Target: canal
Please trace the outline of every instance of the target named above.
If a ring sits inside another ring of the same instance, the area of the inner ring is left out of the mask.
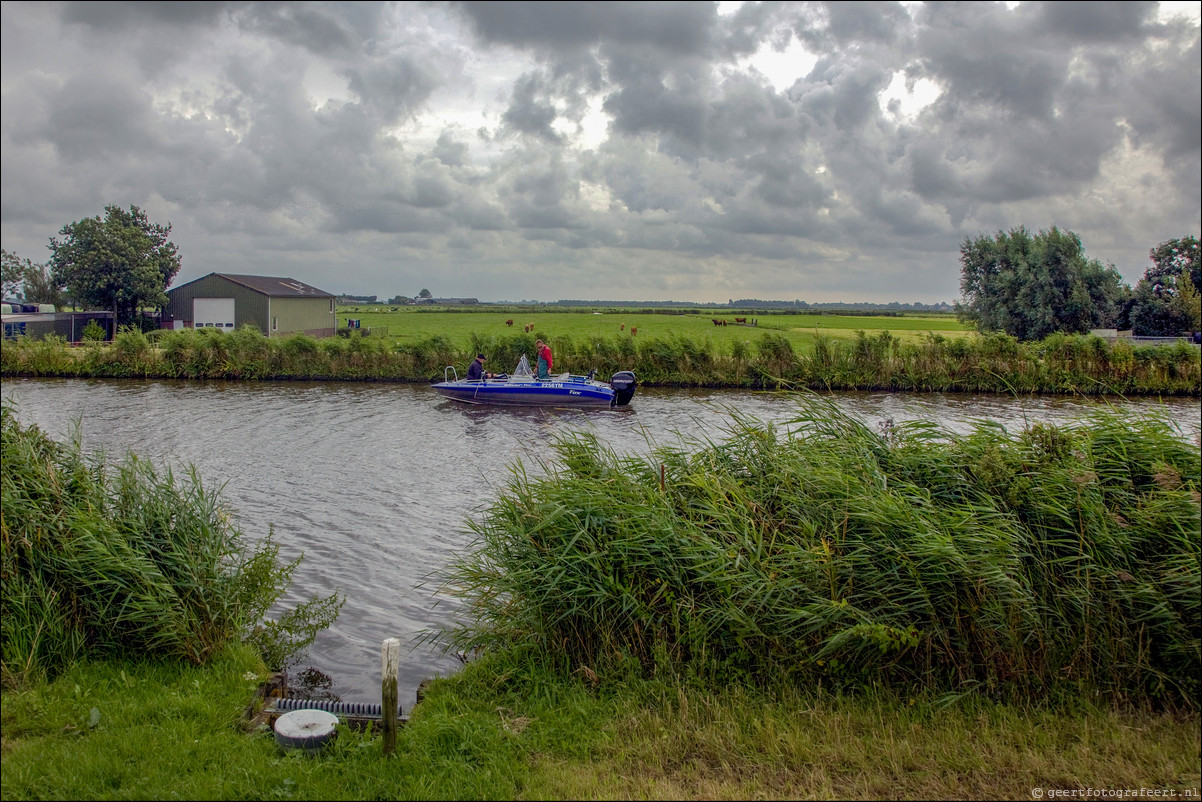
[[[641,389],[627,409],[586,411],[473,407],[442,399],[425,385],[329,382],[197,382],[65,379],[4,379],[2,395],[15,403],[19,419],[64,440],[78,424],[85,448],[102,450],[114,461],[130,452],[174,468],[195,466],[207,488],[219,488],[245,536],[255,541],[273,530],[284,560],[304,555],[284,602],[291,604],[338,591],[347,601],[335,626],[321,634],[299,668],[330,681],[328,692],[346,701],[379,701],[380,642],[394,636],[404,643],[399,680],[402,704],[408,710],[422,678],[454,672],[460,661],[413,643],[419,635],[455,620],[455,603],[436,594],[438,570],[472,544],[464,522],[482,512],[519,463],[532,472],[553,455],[547,445],[561,432],[586,428],[617,452],[641,454],[684,437],[720,440],[732,410],[765,421],[784,422],[798,409],[795,395],[756,392]],[[1097,405],[1112,404],[1134,417],[1163,411],[1193,438],[1202,426],[1197,399],[1098,400],[1058,397],[1013,398],[983,395],[836,393],[827,397],[874,428],[889,420],[931,419],[955,431],[968,431],[977,419],[991,419],[1015,430],[1035,421],[1069,423]]]

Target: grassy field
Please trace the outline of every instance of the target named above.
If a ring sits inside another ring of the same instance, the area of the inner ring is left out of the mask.
[[[817,334],[851,339],[858,330],[874,335],[887,330],[902,341],[918,341],[929,332],[937,332],[949,338],[974,336],[952,315],[874,316],[799,314],[759,314],[750,312],[669,314],[649,311],[576,309],[569,311],[548,311],[544,308],[505,308],[495,311],[485,308],[450,310],[445,308],[350,305],[337,308],[338,326],[345,327],[348,318],[359,319],[363,328],[386,329],[386,338],[399,343],[415,343],[440,334],[457,346],[467,346],[474,334],[482,338],[519,332],[527,324],[534,324],[534,334],[546,338],[566,335],[579,340],[597,336],[610,337],[637,329],[637,338],[681,336],[701,340],[708,338],[725,353],[735,341],[754,342],[764,331],[784,335],[798,352],[810,352]],[[713,319],[726,320],[727,326],[714,326]],[[735,324],[735,317],[747,318],[748,324]],[[513,327],[506,326],[506,320],[513,320]]]

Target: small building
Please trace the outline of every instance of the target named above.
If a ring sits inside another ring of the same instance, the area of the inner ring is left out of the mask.
[[[52,311],[17,311],[12,308],[20,305],[6,302],[0,312],[4,339],[8,340],[26,336],[31,339],[41,339],[49,335],[55,335],[69,342],[81,342],[84,331],[89,323],[94,322],[104,330],[104,339],[108,340],[113,338],[113,313],[109,311],[62,312]],[[53,310],[53,306],[43,304],[39,306]]]
[[[335,304],[336,296],[291,278],[219,273],[210,274],[167,291],[169,301],[164,310],[164,326],[175,328],[215,328],[230,331],[245,325],[255,326],[268,336],[302,333],[316,337],[334,336],[336,332]]]

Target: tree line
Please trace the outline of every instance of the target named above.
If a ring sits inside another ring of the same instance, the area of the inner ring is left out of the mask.
[[[1134,289],[1124,283],[1115,267],[1086,257],[1079,236],[1056,227],[1033,234],[1022,225],[1005,232],[965,239],[960,248],[962,300],[956,303],[957,316],[982,332],[1003,332],[1022,340],[1040,340],[1054,333],[1084,333],[1097,328],[1129,329],[1140,336],[1174,336],[1202,330],[1202,268],[1197,237],[1192,236],[1164,241],[1148,252],[1152,263]]]

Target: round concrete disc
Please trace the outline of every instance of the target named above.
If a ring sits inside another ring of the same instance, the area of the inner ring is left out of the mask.
[[[278,717],[274,726],[276,742],[284,749],[302,748],[311,752],[319,749],[336,734],[337,716],[330,712],[312,709],[306,709],[288,712]]]

